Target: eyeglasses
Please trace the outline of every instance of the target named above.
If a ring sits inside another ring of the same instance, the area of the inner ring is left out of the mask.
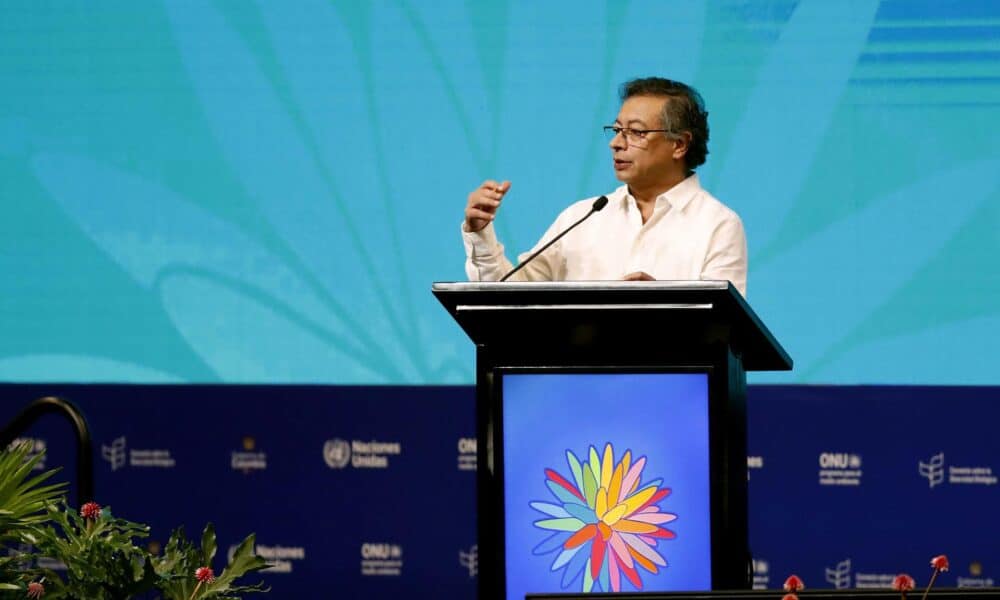
[[[671,130],[661,129],[636,129],[625,127],[611,125],[602,127],[609,141],[622,134],[629,145],[636,146],[640,146],[645,145],[648,133],[659,132],[669,134],[668,137],[676,137]]]

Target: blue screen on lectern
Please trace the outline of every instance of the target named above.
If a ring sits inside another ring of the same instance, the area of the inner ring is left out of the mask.
[[[705,373],[507,373],[502,375],[502,402],[506,583],[508,600],[523,600],[526,593],[565,592],[706,590],[711,588],[708,379]]]

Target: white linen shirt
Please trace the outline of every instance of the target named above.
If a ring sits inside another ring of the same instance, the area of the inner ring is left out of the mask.
[[[620,280],[627,274],[641,270],[658,280],[729,280],[746,297],[747,249],[744,228],[738,215],[702,188],[696,175],[692,175],[656,198],[654,210],[648,221],[643,225],[639,207],[624,184],[608,195],[608,205],[545,251],[511,278],[518,281],[603,280]],[[491,223],[478,232],[462,231],[466,254],[466,273],[471,281],[497,281],[513,268]],[[574,203],[562,212],[531,251],[520,255],[521,261],[591,210],[595,197]]]

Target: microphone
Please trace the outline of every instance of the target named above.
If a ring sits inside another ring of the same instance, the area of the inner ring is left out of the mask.
[[[500,282],[506,281],[511,276],[533,260],[541,253],[576,227],[581,224],[595,213],[603,209],[608,204],[608,198],[603,195],[595,200],[589,212],[583,217],[574,223],[555,237],[501,278]]]

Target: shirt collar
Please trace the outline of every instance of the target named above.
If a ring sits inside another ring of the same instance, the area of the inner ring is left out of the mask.
[[[655,207],[658,209],[662,207],[664,203],[669,203],[672,208],[679,211],[683,211],[690,202],[702,189],[697,174],[692,174],[673,187],[657,197]],[[620,204],[623,208],[627,206],[630,200],[634,201],[628,191],[627,185],[623,185],[618,188],[617,192],[620,192]]]

